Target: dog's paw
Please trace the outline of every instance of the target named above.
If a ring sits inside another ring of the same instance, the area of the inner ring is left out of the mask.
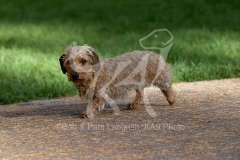
[[[87,111],[85,111],[81,113],[80,117],[82,118],[86,118],[93,119],[95,115],[93,112]]]
[[[172,106],[175,102],[175,95],[167,97],[167,100],[170,106]]]
[[[87,115],[85,111],[80,114],[80,118],[87,118]]]
[[[129,110],[136,109],[138,106],[138,104],[134,103],[129,103],[127,106],[127,107]]]
[[[172,106],[175,102],[176,101],[168,101],[170,106]]]

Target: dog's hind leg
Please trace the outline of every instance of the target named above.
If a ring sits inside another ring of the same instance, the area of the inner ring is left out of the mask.
[[[170,67],[168,64],[166,64],[162,72],[159,76],[154,83],[154,85],[160,88],[170,105],[173,105],[175,102],[175,95],[176,97],[174,90],[173,92],[172,83],[172,79]]]

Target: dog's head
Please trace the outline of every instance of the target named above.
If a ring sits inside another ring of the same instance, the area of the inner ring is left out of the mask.
[[[87,45],[82,45],[84,46],[75,46],[66,48],[66,49],[63,54],[59,59],[61,68],[63,73],[68,75],[68,79],[74,83],[90,81],[93,77],[95,72],[96,72],[100,69],[99,56],[94,52],[93,48]]]

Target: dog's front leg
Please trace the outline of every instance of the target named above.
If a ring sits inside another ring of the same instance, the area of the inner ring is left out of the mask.
[[[95,115],[101,111],[101,109],[102,111],[105,105],[105,101],[104,100],[100,98],[94,97],[94,99],[88,103],[86,111],[82,113],[82,117],[84,118],[88,118],[93,119]]]

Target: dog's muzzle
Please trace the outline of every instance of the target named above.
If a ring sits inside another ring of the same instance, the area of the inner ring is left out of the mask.
[[[76,81],[79,77],[79,73],[78,72],[74,72],[72,75],[72,76]]]

